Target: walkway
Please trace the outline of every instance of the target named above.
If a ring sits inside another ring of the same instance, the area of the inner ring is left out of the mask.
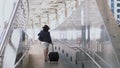
[[[30,50],[29,63],[27,68],[74,68],[70,66],[70,64],[62,60],[60,56],[60,59],[58,63],[51,63],[48,61],[49,62],[44,62],[44,59],[42,47],[37,43],[37,44],[32,45]]]

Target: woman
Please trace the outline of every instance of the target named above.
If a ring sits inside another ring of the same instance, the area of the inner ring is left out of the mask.
[[[38,35],[39,37],[40,42],[41,40],[41,45],[42,45],[44,49],[44,53],[45,61],[47,61],[48,60],[47,55],[48,57],[48,52],[49,48],[48,50],[49,44],[52,44],[53,46],[52,42],[49,30],[50,29],[48,25],[44,25],[43,30],[42,29]]]

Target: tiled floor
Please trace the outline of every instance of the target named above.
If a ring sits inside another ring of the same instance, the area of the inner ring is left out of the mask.
[[[70,64],[64,61],[60,58],[58,63],[51,63],[48,61],[49,62],[44,62],[43,50],[41,46],[39,44],[35,44],[31,46],[29,59],[29,63],[27,68],[74,68],[70,66]]]

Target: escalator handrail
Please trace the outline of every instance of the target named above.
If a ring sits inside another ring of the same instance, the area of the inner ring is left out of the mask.
[[[0,55],[1,57],[3,53],[5,48],[7,45],[5,45],[5,43],[9,42],[7,40],[8,35],[10,31],[11,28],[12,30],[13,22],[13,21],[15,17],[15,15],[17,11],[20,1],[21,0],[18,0],[15,6],[15,8],[14,8],[12,13],[8,22],[8,26],[7,27],[4,35],[2,41],[1,39],[0,50]],[[6,41],[7,41],[8,42],[6,42]]]
[[[89,55],[84,49],[80,48],[79,48],[83,53],[84,51],[84,55],[85,53],[93,62],[98,68],[103,68],[92,58],[93,57]]]
[[[98,54],[94,53],[96,56],[108,66],[110,67],[108,68],[112,68],[110,64],[106,63],[106,61],[101,58]]]
[[[113,68],[107,63],[106,62],[106,61],[99,56],[99,55],[95,53],[93,54],[97,56],[95,57],[97,57],[110,68]],[[86,54],[89,58],[89,55],[91,58],[91,59],[95,59],[91,57],[93,56],[90,56],[88,53],[88,52],[92,52],[89,50],[85,51],[84,48],[78,47],[76,48],[79,49],[85,53],[86,53]],[[63,42],[67,44],[67,45],[72,45],[70,43],[63,41]],[[74,44],[75,44],[75,43],[74,42]],[[68,47],[69,47],[70,46],[68,46]],[[97,64],[98,64],[98,63],[97,62]],[[62,42],[62,41],[61,41],[61,42]]]
[[[110,64],[106,63],[106,61],[102,58],[95,52],[94,51],[94,55],[97,57],[104,63],[110,68],[112,68]],[[86,52],[91,52],[91,50],[87,50]]]
[[[14,67],[16,68],[24,58],[26,55],[27,53],[28,55],[29,48],[27,49],[26,50],[22,56],[18,61],[18,63],[17,61]]]
[[[77,50],[78,49],[88,56],[98,68],[103,68],[93,59],[95,58],[91,58],[93,57],[89,55],[86,51],[81,48],[78,48],[77,46]],[[60,41],[63,45],[63,42],[66,42],[64,41],[59,40],[59,43]],[[69,45],[67,42],[65,43],[68,45]],[[70,48],[72,47],[67,46]],[[57,41],[58,41],[58,40],[57,39]]]
[[[19,60],[15,63],[14,68],[16,68],[24,58],[28,53],[30,48],[31,42],[31,40],[28,41],[27,42],[27,47],[25,47],[25,51]],[[27,38],[27,41],[28,39],[28,34],[25,34]]]

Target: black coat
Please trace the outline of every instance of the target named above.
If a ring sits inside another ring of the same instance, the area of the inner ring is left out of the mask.
[[[50,37],[50,32],[46,31],[43,31],[43,30],[39,32],[38,36],[42,38],[42,40],[39,40],[45,42],[52,43],[51,36]]]

